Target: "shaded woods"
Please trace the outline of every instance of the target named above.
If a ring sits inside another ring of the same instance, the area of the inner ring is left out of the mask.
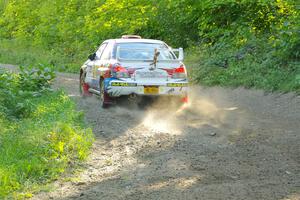
[[[188,0],[157,1],[151,0],[89,0],[85,1],[75,0],[70,1],[56,0],[2,0],[0,4],[1,15],[0,22],[0,35],[1,39],[0,62],[7,62],[21,64],[41,63],[55,65],[59,70],[77,72],[80,65],[93,50],[104,40],[110,38],[118,38],[123,34],[138,34],[146,38],[162,39],[174,47],[181,46],[188,49],[187,60],[193,71],[190,75],[195,82],[211,85],[240,86],[262,88],[267,90],[298,91],[300,86],[299,63],[299,6],[292,0],[266,0],[260,1],[244,0],[240,1],[224,0],[204,0],[200,1]]]

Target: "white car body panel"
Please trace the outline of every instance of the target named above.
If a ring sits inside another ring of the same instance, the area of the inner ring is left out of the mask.
[[[158,61],[154,67],[151,60],[122,60],[115,57],[108,60],[101,60],[97,59],[93,61],[90,60],[86,61],[82,67],[86,72],[85,82],[90,85],[91,88],[98,90],[99,81],[110,68],[111,65],[117,64],[127,69],[133,69],[134,73],[128,78],[105,78],[105,89],[110,97],[118,97],[124,95],[131,95],[129,94],[158,96],[163,95],[181,96],[183,97],[187,95],[188,89],[188,82],[187,78],[180,78],[182,79],[172,78],[165,69],[174,69],[184,65],[180,59]],[[113,39],[114,44],[123,43],[140,43],[163,44],[172,51],[164,42],[158,40],[142,39]],[[152,93],[147,92],[147,87],[151,87],[156,91]],[[113,40],[109,40],[104,42],[110,42]],[[108,43],[107,46],[112,45]]]

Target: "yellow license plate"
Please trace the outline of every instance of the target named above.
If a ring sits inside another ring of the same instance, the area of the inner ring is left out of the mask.
[[[155,86],[144,86],[144,94],[159,94],[159,87]]]

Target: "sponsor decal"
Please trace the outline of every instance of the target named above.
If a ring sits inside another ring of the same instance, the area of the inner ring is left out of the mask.
[[[132,83],[120,82],[113,82],[112,81],[111,86],[126,87],[133,87],[138,85],[136,83]]]
[[[186,83],[168,83],[167,86],[170,87],[186,87],[189,85]]]
[[[104,79],[104,83],[105,91],[109,90],[109,88],[111,81],[116,80],[116,79],[112,77],[113,78],[106,78]]]
[[[170,94],[176,91],[174,90],[176,89],[172,88],[168,90],[167,93]]]

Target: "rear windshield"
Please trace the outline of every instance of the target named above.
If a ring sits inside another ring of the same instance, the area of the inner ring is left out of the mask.
[[[150,43],[141,43],[135,42],[137,43],[121,43],[117,44],[115,53],[116,58],[122,60],[145,60],[143,61],[153,60],[154,58],[155,49],[157,49],[160,53],[158,60],[164,61],[165,60],[175,60],[176,58],[175,54],[164,44]]]

